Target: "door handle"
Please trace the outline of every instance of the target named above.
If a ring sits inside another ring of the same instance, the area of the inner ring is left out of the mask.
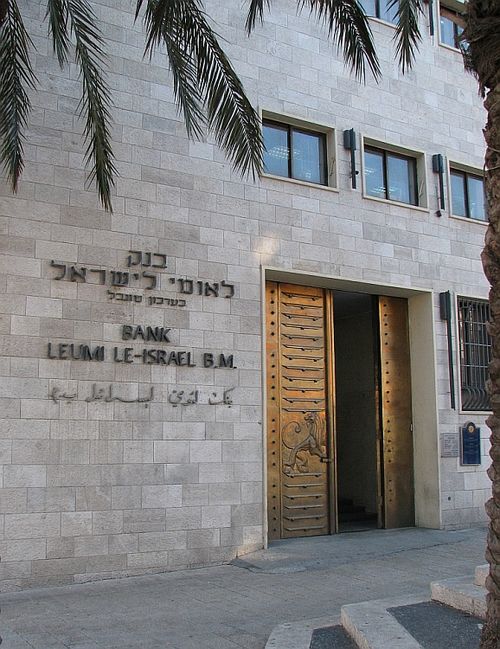
[[[333,458],[329,458],[323,457],[319,460],[323,463],[333,463]]]

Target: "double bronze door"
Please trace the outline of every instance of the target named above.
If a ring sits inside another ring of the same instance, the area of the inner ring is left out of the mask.
[[[267,440],[268,536],[273,539],[331,534],[338,531],[335,426],[336,394],[335,388],[334,293],[328,289],[272,282],[266,283]],[[407,315],[407,301],[400,298],[378,297],[378,325],[374,332],[378,340],[378,362],[374,368],[377,396],[377,412],[373,414],[377,429],[378,522],[380,527],[399,527],[414,525],[413,462],[411,420],[411,396]]]

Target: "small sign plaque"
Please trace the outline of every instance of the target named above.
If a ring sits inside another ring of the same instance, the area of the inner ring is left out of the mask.
[[[443,433],[441,437],[441,457],[459,457],[460,454],[459,449],[459,435],[456,433]]]
[[[461,465],[481,465],[481,460],[480,433],[480,428],[476,426],[473,422],[467,422],[461,429]]]

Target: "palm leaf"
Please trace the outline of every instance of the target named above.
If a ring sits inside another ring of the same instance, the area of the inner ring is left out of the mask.
[[[421,37],[418,22],[419,14],[423,13],[422,0],[392,0],[388,8],[397,7],[397,19],[396,32],[394,38],[396,45],[396,52],[399,63],[403,73],[412,67]]]
[[[159,44],[165,43],[174,80],[175,96],[184,115],[189,134],[199,137],[205,125],[214,133],[217,142],[226,153],[233,165],[243,175],[260,173],[262,164],[262,137],[258,115],[246,97],[242,85],[210,26],[198,0],[147,0],[144,22],[147,30],[146,54],[152,55]],[[138,0],[136,14],[140,12],[144,0]]]
[[[110,114],[111,102],[110,93],[103,76],[102,70],[105,60],[102,37],[97,25],[97,18],[86,0],[67,0],[67,9],[71,27],[75,40],[75,54],[77,63],[80,67],[82,80],[83,92],[79,107],[80,115],[85,117],[84,135],[87,146],[85,158],[87,165],[93,165],[87,178],[89,184],[95,181],[99,197],[106,210],[112,211],[111,196],[111,188],[114,184],[113,176],[116,172],[111,145],[110,125],[111,119]]]
[[[7,7],[7,11],[4,19],[0,26],[0,161],[4,167],[12,186],[12,191],[17,192],[18,181],[24,167],[23,156],[23,148],[24,132],[31,107],[31,103],[26,90],[35,88],[36,80],[29,56],[29,48],[31,41],[24,26],[16,1],[10,0]]]
[[[365,13],[356,0],[298,0],[298,11],[308,8],[311,15],[315,15],[327,28],[330,36],[338,48],[342,50],[344,60],[358,79],[363,80],[365,76],[367,64],[375,78],[380,78],[380,69],[373,41],[372,33]],[[270,0],[250,0],[249,10],[246,21],[246,27],[248,34],[252,32],[258,18],[262,23],[264,6],[270,7]]]
[[[187,50],[182,40],[182,31],[176,22],[183,19],[172,11],[172,7],[167,3],[148,2],[144,19],[147,36],[145,52],[151,59],[157,46],[164,42],[166,47],[174,82],[174,94],[178,101],[183,114],[187,132],[190,137],[201,138],[206,123],[206,119],[203,111],[203,99],[198,88],[197,79],[196,65],[191,52]],[[136,17],[138,16],[142,2],[139,0],[137,4]],[[164,38],[163,33],[165,25],[171,25]]]
[[[53,48],[57,56],[61,69],[68,59],[68,53],[70,44],[69,40],[68,25],[68,8],[66,0],[48,0],[46,15],[49,19],[49,34],[52,38]]]
[[[270,0],[251,0],[245,26],[248,34],[250,35],[254,28],[258,18],[261,23],[263,22],[263,17],[264,5],[267,5],[268,9],[270,8]]]
[[[373,41],[372,33],[365,13],[356,0],[298,0],[299,11],[307,6],[311,14],[315,14],[319,20],[323,22],[328,29],[329,34],[338,48],[342,50],[345,62],[358,79],[364,80],[366,72],[366,63],[375,78],[379,78],[381,73]]]
[[[75,37],[75,57],[80,69],[82,84],[82,98],[79,105],[79,116],[85,118],[84,138],[87,145],[85,156],[86,165],[91,167],[87,180],[88,183],[95,182],[100,200],[106,210],[112,211],[111,194],[116,169],[114,165],[111,144],[110,126],[111,120],[110,112],[111,104],[110,92],[104,80],[103,69],[106,60],[101,32],[96,25],[98,21],[87,0],[48,0],[47,13],[49,20],[49,33],[52,39],[53,47],[61,67],[68,62],[70,47],[70,31]]]

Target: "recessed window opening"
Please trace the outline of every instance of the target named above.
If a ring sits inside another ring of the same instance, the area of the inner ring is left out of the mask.
[[[397,23],[398,3],[393,4],[392,0],[360,0],[359,3],[364,10],[367,16],[379,18],[380,19],[395,24]]]
[[[317,184],[328,185],[327,178],[326,134],[287,124],[283,124],[268,120],[263,120],[263,134],[265,147],[263,160],[265,173]]]
[[[486,388],[486,383],[488,376],[488,366],[491,359],[491,339],[486,328],[490,314],[488,301],[458,297],[458,316],[461,386],[461,395],[462,411],[490,411],[489,399]]]
[[[416,158],[378,148],[366,146],[364,155],[365,169],[365,183],[367,195],[383,199],[405,203],[418,206],[417,171]]]
[[[452,215],[485,221],[486,219],[484,187],[484,181],[481,176],[456,169],[450,169]]]
[[[440,42],[453,48],[460,49],[460,38],[465,24],[463,15],[458,12],[448,8],[446,6],[440,5]]]

